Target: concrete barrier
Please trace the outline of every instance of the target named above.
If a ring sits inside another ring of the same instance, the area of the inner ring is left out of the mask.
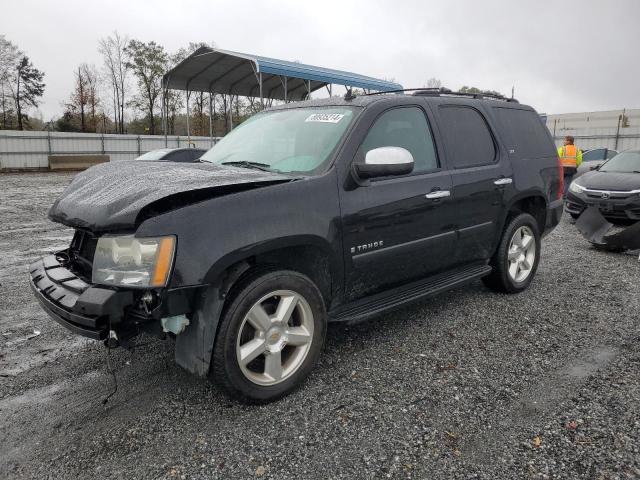
[[[84,170],[92,166],[110,161],[109,155],[97,154],[83,154],[79,155],[48,155],[49,169],[52,170]]]

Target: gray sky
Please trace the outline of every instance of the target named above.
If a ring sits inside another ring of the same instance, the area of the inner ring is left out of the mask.
[[[449,88],[471,85],[509,94],[514,84],[517,99],[536,108],[539,112],[558,113],[640,107],[640,53],[640,0],[562,0],[408,1],[336,1],[312,2],[281,0],[252,2],[241,0],[217,1],[119,1],[99,2],[68,0],[63,2],[24,0],[4,3],[0,20],[0,31],[29,55],[35,66],[45,72],[46,90],[41,110],[46,120],[61,113],[61,103],[68,98],[73,84],[73,71],[80,62],[102,64],[97,48],[98,40],[116,30],[131,37],[146,41],[155,40],[171,52],[193,41],[215,42],[217,47],[353,71],[376,77],[392,78],[408,87],[421,87],[431,77],[437,77]]]

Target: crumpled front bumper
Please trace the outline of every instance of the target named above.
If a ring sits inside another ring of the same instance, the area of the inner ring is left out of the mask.
[[[594,207],[588,207],[580,216],[575,223],[576,227],[584,237],[586,239],[593,244],[615,250],[635,250],[640,249],[640,221],[633,224],[616,233],[610,233],[614,225],[609,223],[598,209]]]
[[[55,255],[50,255],[39,260],[30,266],[30,283],[36,297],[44,309],[50,316],[54,320],[75,333],[92,339],[101,340],[106,339],[109,333],[109,328],[114,329],[122,322],[127,310],[134,304],[134,297],[133,292],[115,290],[93,286],[87,283],[64,266]]]

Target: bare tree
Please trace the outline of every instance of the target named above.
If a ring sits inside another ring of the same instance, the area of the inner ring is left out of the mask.
[[[217,96],[219,101],[220,107],[220,111],[223,118],[224,128],[224,132],[225,134],[229,132],[231,128],[230,121],[229,122],[230,117],[229,113],[230,107],[229,109],[230,101],[230,96],[225,94],[221,94]]]
[[[96,67],[93,65],[89,65],[85,63],[81,67],[86,85],[86,98],[89,111],[89,130],[93,132],[97,132],[98,114],[97,110],[100,103],[98,88],[99,88],[99,76]]]
[[[80,116],[80,132],[86,132],[85,110],[85,106],[87,103],[87,96],[86,92],[87,88],[86,81],[82,71],[82,65],[77,69],[75,82],[76,82],[75,88],[71,100],[71,107],[77,108]]]
[[[182,91],[176,90],[168,90],[166,93],[165,103],[167,124],[167,130],[169,134],[175,134],[176,118],[181,110],[185,107],[186,96]],[[182,47],[169,57],[170,68],[176,65],[186,58],[191,52],[189,49]]]
[[[189,103],[189,107],[193,106],[194,115],[188,120],[193,120],[193,133],[197,135],[206,135],[207,131],[205,117],[205,111],[210,97],[204,92],[189,92],[188,101],[193,97],[193,103]],[[200,48],[205,47],[215,48],[215,43],[197,42],[190,42],[188,47],[179,49],[171,58],[172,66],[178,63]]]
[[[126,60],[125,48],[129,42],[128,37],[122,36],[115,30],[112,35],[100,40],[98,50],[103,55],[104,66],[109,85],[113,95],[114,122],[116,126],[117,133],[124,133],[124,116],[127,93],[127,80],[129,69]]]
[[[95,66],[84,63],[77,68],[74,74],[75,78],[74,88],[71,94],[68,102],[64,104],[66,109],[65,114],[65,128],[76,130],[83,132],[97,132],[101,114],[97,111],[100,104],[98,88],[99,77]],[[102,120],[103,128],[107,122]]]
[[[208,102],[208,96],[203,92],[194,92],[194,104],[195,108],[194,108],[196,116],[195,117],[196,122],[194,122],[194,134],[199,135],[206,135],[205,116],[205,108]]]
[[[7,128],[8,121],[13,115],[13,110],[10,103],[10,93],[14,90],[13,85],[15,78],[14,74],[18,66],[19,60],[23,54],[15,44],[5,39],[4,35],[0,35],[0,108],[2,108],[2,121],[0,128]]]
[[[440,88],[442,87],[442,83],[438,78],[432,77],[427,80],[426,85],[427,88]]]

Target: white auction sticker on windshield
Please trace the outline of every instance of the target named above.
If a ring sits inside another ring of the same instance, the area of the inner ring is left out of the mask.
[[[311,122],[334,123],[338,123],[344,116],[344,114],[337,114],[335,113],[331,114],[319,113],[315,113],[306,118],[305,122]]]

